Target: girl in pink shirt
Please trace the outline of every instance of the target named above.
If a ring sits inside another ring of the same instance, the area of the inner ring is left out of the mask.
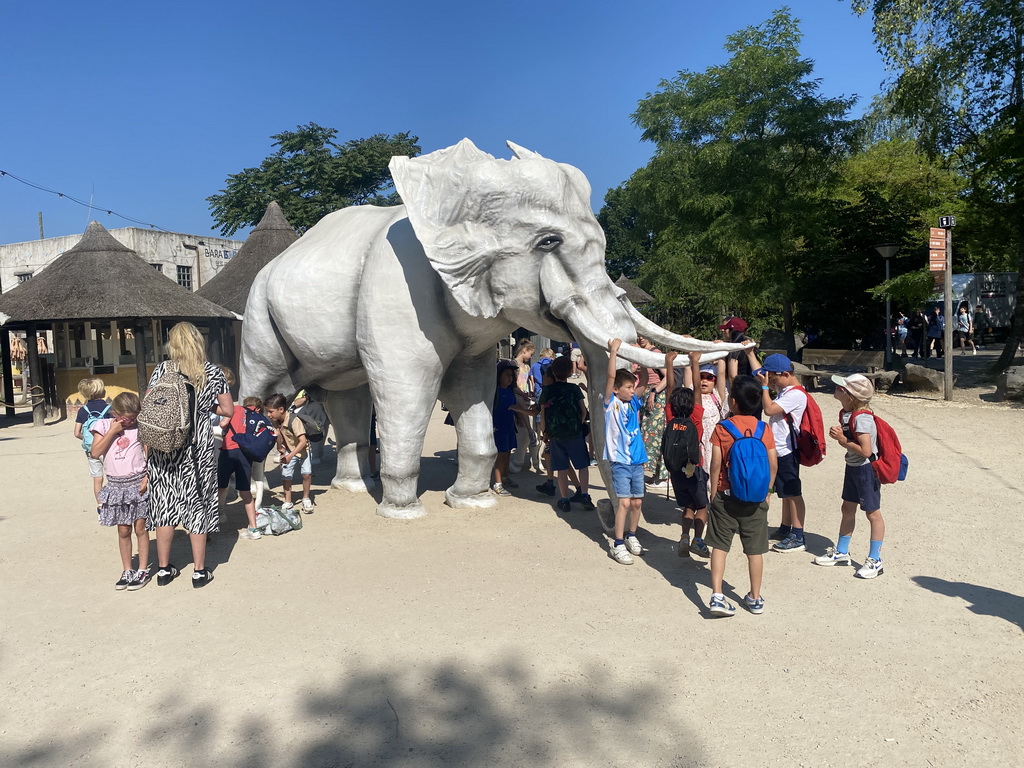
[[[151,580],[148,565],[149,549],[149,537],[146,527],[149,509],[146,448],[139,441],[136,420],[141,408],[139,397],[135,393],[125,392],[114,398],[111,409],[114,418],[97,420],[90,429],[96,435],[92,447],[92,457],[102,458],[107,482],[100,492],[99,523],[104,526],[117,526],[119,547],[123,569],[121,577],[114,585],[117,590],[139,590]],[[131,536],[133,527],[138,542],[139,570],[132,570],[132,545]]]

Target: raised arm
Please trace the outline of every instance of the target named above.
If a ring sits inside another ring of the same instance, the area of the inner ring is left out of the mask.
[[[690,361],[690,365],[686,372],[689,382],[684,377],[684,386],[688,387],[696,393],[699,387],[700,373],[700,365],[701,353],[697,351],[689,353]]]
[[[675,383],[674,362],[678,354],[677,350],[671,350],[665,355],[666,363],[665,374],[666,390],[670,395],[674,390],[676,385]]]
[[[617,352],[622,343],[620,338],[609,339],[608,345],[609,353],[609,359],[607,373],[607,379],[605,395],[605,403],[611,397],[614,391],[614,385],[617,369]]]

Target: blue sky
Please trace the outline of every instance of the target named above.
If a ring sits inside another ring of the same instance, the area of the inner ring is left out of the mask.
[[[680,70],[698,71],[727,60],[722,45],[731,32],[765,21],[781,3],[754,0],[613,2],[605,0],[379,2],[309,1],[290,5],[259,0],[184,0],[168,4],[60,1],[0,4],[0,25],[4,39],[0,85],[4,115],[0,123],[0,169],[87,201],[92,197],[103,210],[95,212],[0,176],[0,243],[37,239],[40,210],[47,236],[79,233],[93,217],[109,228],[132,225],[104,212],[108,208],[169,230],[198,234],[217,234],[205,198],[221,190],[228,175],[257,164],[272,151],[270,135],[313,121],[339,130],[339,140],[406,131],[418,136],[425,153],[469,137],[484,151],[507,158],[506,139],[581,169],[592,182],[596,210],[606,193],[648,160],[651,150],[629,118],[638,101]],[[790,0],[804,36],[801,54],[813,60],[825,96],[859,95],[858,113],[869,104],[886,75],[872,40],[869,19],[853,16],[849,3],[836,0]]]

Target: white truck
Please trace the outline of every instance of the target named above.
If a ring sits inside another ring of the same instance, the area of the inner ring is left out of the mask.
[[[961,302],[968,302],[973,317],[976,307],[980,304],[989,320],[988,328],[975,328],[975,334],[980,340],[984,334],[1003,339],[1008,331],[1016,302],[1016,289],[1018,276],[1016,272],[996,272],[994,273],[976,273],[954,274],[952,278],[954,313]]]

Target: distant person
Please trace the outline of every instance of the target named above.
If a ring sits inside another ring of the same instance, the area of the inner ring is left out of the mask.
[[[746,333],[749,327],[748,323],[741,318],[733,316],[729,318],[717,328],[722,332],[722,340],[731,343],[740,343],[750,340]],[[745,352],[740,350],[729,353],[727,360],[727,380],[730,381],[738,375],[751,375],[751,369]]]
[[[849,549],[855,527],[857,507],[864,511],[870,524],[870,545],[868,557],[856,575],[861,578],[872,579],[883,573],[881,553],[885,531],[885,524],[880,511],[880,480],[871,463],[871,457],[878,454],[877,428],[868,404],[875,393],[873,383],[863,375],[855,374],[847,377],[833,376],[836,387],[834,396],[841,404],[840,425],[831,427],[828,435],[847,450],[841,509],[842,519],[836,546],[827,548],[826,555],[814,558],[815,565],[828,566],[851,563]]]
[[[540,351],[538,360],[530,367],[530,385],[533,393],[538,399],[543,388],[543,371],[553,362],[554,356],[554,352],[549,346]]]
[[[641,429],[648,458],[646,470],[650,477],[647,481],[651,490],[660,490],[667,487],[668,475],[661,452],[661,444],[665,427],[665,407],[667,399],[665,372],[665,368],[646,368],[648,387],[645,399],[641,422]],[[661,354],[661,350],[645,337],[640,334],[637,338],[637,345],[650,352]]]
[[[990,320],[988,314],[981,303],[976,305],[973,320],[973,334],[977,349],[985,350],[984,341],[984,334],[988,331],[990,324]]]
[[[928,339],[928,345],[925,352],[925,359],[932,354],[940,358],[944,357],[943,341],[943,337],[945,326],[945,319],[939,307],[934,307],[932,312],[928,317],[927,335]]]
[[[573,364],[573,372],[570,377],[577,380],[584,369],[580,366],[583,359],[583,353],[578,343],[574,342],[571,345],[570,357]]]
[[[956,335],[960,345],[961,351],[961,356],[966,355],[966,347],[969,343],[973,355],[977,355],[977,351],[974,341],[974,328],[969,306],[965,303],[960,306],[957,316]]]
[[[900,351],[901,358],[907,358],[907,344],[909,333],[909,317],[900,309],[895,325],[896,343]]]
[[[94,497],[97,505],[97,512],[101,511],[99,495],[103,484],[103,467],[102,456],[94,459],[91,448],[94,439],[89,429],[84,428],[87,422],[91,425],[100,419],[107,418],[111,407],[106,401],[105,385],[102,379],[95,377],[88,377],[81,380],[78,385],[78,391],[84,402],[77,412],[73,432],[75,439],[80,440],[88,462]]]
[[[178,569],[169,562],[175,526],[181,525],[189,534],[194,566],[192,586],[200,589],[213,580],[213,572],[206,565],[207,534],[219,530],[214,435],[210,415],[214,411],[224,417],[232,416],[234,405],[223,371],[206,360],[205,342],[199,330],[191,323],[181,322],[171,328],[168,335],[169,360],[157,364],[149,383],[150,389],[161,379],[169,368],[178,370],[188,381],[195,394],[189,439],[182,448],[174,452],[150,451],[148,463],[150,502],[149,528],[156,531],[158,564],[157,586],[166,586],[179,575]]]
[[[618,338],[609,341],[608,348],[610,352],[604,401],[606,437],[605,444],[605,457],[610,463],[614,491],[619,500],[615,514],[614,537],[610,547],[610,554],[619,564],[633,564],[632,555],[640,555],[643,550],[636,535],[641,514],[644,491],[644,468],[648,458],[640,429],[640,413],[643,407],[642,397],[647,387],[647,368],[641,368],[639,382],[630,370],[617,370],[617,353],[622,343]]]
[[[727,601],[723,592],[723,583],[727,557],[734,537],[738,534],[748,561],[750,589],[743,599],[744,605],[753,614],[763,614],[764,602],[761,592],[763,573],[763,556],[768,550],[767,511],[769,490],[774,482],[777,465],[774,438],[763,422],[751,415],[761,402],[761,386],[753,377],[740,375],[734,380],[729,395],[729,408],[733,415],[715,427],[712,440],[711,483],[714,493],[709,509],[709,521],[705,542],[711,549],[711,578],[712,594],[709,606],[711,614],[726,617],[735,615],[735,606]],[[761,446],[748,444],[746,438],[758,441]]]
[[[912,357],[923,358],[926,356],[926,337],[927,321],[922,310],[915,310],[912,314],[908,322],[908,339]]]
[[[242,451],[235,439],[236,435],[246,433],[246,416],[248,411],[263,412],[263,401],[257,397],[247,397],[241,406],[234,406],[234,412],[231,418],[222,418],[223,444],[218,461],[218,498],[220,507],[224,505],[227,494],[229,481],[234,478],[235,488],[242,500],[248,524],[247,528],[239,533],[239,538],[247,540],[259,540],[262,535],[256,526],[257,509],[252,490],[254,464]]]
[[[517,474],[532,467],[536,471],[542,471],[539,459],[539,443],[533,419],[524,412],[516,412],[516,448],[510,460],[510,473]],[[528,408],[534,401],[530,378],[530,365],[536,346],[527,339],[523,339],[518,344],[514,352],[513,359],[517,366],[516,377],[516,395],[520,400],[520,404]]]
[[[89,427],[95,436],[92,448],[93,457],[103,461],[107,482],[100,493],[101,503],[99,521],[102,526],[117,527],[119,548],[122,564],[122,574],[115,584],[115,589],[133,591],[143,588],[150,581],[149,560],[149,535],[146,527],[149,511],[146,448],[139,442],[137,420],[141,405],[139,398],[134,392],[125,392],[116,396],[112,404],[110,418],[100,419]],[[137,539],[138,569],[132,569],[132,536],[133,530]]]

